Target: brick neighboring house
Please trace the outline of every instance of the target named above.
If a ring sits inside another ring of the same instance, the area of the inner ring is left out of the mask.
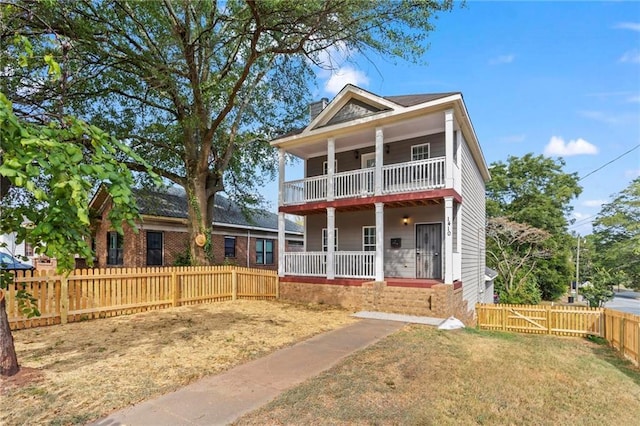
[[[100,188],[91,201],[90,206],[96,217],[92,221],[92,244],[95,254],[94,267],[126,267],[173,266],[178,258],[188,253],[187,202],[184,192],[173,189],[167,192],[160,192],[134,189],[134,196],[142,218],[136,234],[130,226],[124,226],[124,236],[114,231],[107,217],[111,207],[111,199],[104,188]],[[277,269],[278,263],[278,215],[262,210],[253,210],[252,218],[246,218],[238,207],[222,195],[216,194],[212,236],[214,264],[227,263],[254,268]],[[287,218],[285,245],[287,251],[298,251],[303,249],[303,228]],[[87,263],[82,259],[78,259],[77,267],[84,267]]]

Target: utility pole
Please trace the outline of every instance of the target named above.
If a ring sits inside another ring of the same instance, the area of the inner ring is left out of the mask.
[[[579,276],[579,272],[580,254],[580,249],[581,237],[582,236],[578,235],[577,245],[576,264],[576,278],[575,282],[576,282],[575,290],[576,294],[576,299],[574,300],[578,301]]]

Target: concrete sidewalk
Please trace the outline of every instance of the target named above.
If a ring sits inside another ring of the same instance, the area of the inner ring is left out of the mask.
[[[177,391],[117,412],[93,424],[100,426],[127,425],[131,426],[144,425],[219,425],[231,423],[243,415],[265,404],[283,392],[328,369],[349,355],[376,342],[404,326],[404,322],[365,319],[346,327],[319,335],[290,347],[279,350],[269,355],[244,364],[218,375],[206,377]]]

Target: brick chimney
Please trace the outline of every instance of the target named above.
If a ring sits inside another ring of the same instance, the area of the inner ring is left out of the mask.
[[[325,109],[329,102],[328,98],[323,98],[319,101],[313,102],[309,104],[309,107],[310,121],[312,121]]]

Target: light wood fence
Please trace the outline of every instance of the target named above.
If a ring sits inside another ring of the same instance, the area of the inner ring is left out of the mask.
[[[14,285],[6,292],[7,315],[12,330],[130,314],[145,311],[185,305],[240,299],[275,299],[279,296],[277,275],[275,271],[226,266],[202,267],[113,268],[107,269],[77,269],[67,276],[54,275],[50,272],[17,272]],[[36,298],[41,316],[27,319],[19,310],[15,292],[23,288]]]
[[[598,336],[606,339],[612,347],[618,350],[637,365],[640,365],[640,316],[611,309],[573,306],[485,304],[476,304],[477,326],[485,330],[496,330],[525,333],[548,334],[563,336]]]

